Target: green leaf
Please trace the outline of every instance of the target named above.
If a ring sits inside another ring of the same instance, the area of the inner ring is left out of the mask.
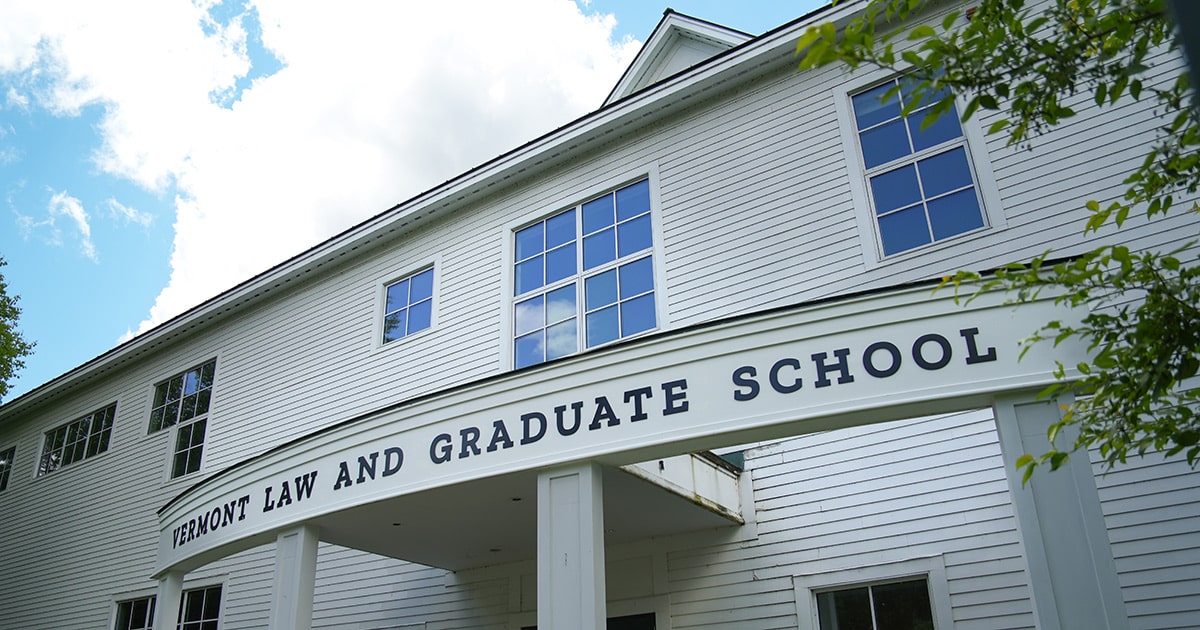
[[[923,39],[937,36],[933,27],[926,24],[922,24],[913,28],[909,33],[908,39],[911,40]]]

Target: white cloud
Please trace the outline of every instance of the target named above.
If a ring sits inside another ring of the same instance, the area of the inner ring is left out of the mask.
[[[149,213],[140,211],[134,208],[126,206],[113,198],[109,198],[105,202],[110,217],[122,220],[124,224],[135,223],[147,228],[153,222],[154,216]]]
[[[6,103],[8,106],[23,110],[27,110],[29,106],[29,97],[17,91],[15,87],[11,86],[6,92],[5,99]]]
[[[573,0],[446,1],[431,3],[402,3],[385,0],[330,4],[284,0],[251,0],[260,18],[263,45],[286,65],[280,72],[258,79],[228,108],[230,91],[251,69],[244,25],[236,20],[225,26],[211,22],[200,3],[155,0],[61,3],[7,0],[0,9],[0,71],[39,73],[44,89],[29,92],[55,112],[71,112],[88,103],[103,103],[108,109],[100,128],[105,141],[95,160],[103,171],[125,177],[150,190],[176,184],[175,230],[170,279],[138,331],[144,330],[392,205],[596,108],[641,44],[611,41],[613,19],[582,14]]]
[[[79,199],[69,196],[66,191],[53,193],[48,205],[49,223],[56,238],[60,238],[60,232],[55,219],[61,217],[66,218],[74,227],[79,239],[81,253],[94,262],[100,262],[91,237],[91,228],[89,222],[89,217]]]

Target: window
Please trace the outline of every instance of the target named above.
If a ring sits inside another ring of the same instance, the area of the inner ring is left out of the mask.
[[[829,630],[947,630],[954,627],[954,622],[944,560],[940,554],[878,565],[855,567],[819,573],[793,576],[798,617],[801,626]]]
[[[155,610],[156,596],[151,596],[137,599],[119,602],[117,608],[115,630],[151,630],[153,626]]]
[[[433,296],[433,269],[429,268],[386,286],[386,301],[383,331],[383,343],[387,343],[431,327]]]
[[[181,594],[179,615],[176,628],[180,630],[217,630],[219,621],[222,587],[218,585],[209,587],[187,590]],[[149,596],[117,603],[115,630],[152,630],[155,614],[156,596]]]
[[[641,180],[559,213],[516,232],[514,258],[514,364],[519,369],[650,330],[657,326],[649,181]]]
[[[920,579],[861,586],[817,593],[816,598],[820,630],[933,630],[934,626],[926,579]]]
[[[222,587],[218,585],[210,587],[185,591],[181,603],[178,630],[217,630],[218,626],[222,591]]]
[[[172,478],[198,471],[200,467],[215,368],[214,360],[175,376],[156,386],[149,430],[152,433],[177,425],[171,471]]]
[[[6,450],[0,452],[0,491],[5,490],[9,479],[15,456],[15,447],[11,447]]]
[[[42,453],[37,472],[41,476],[62,467],[107,451],[109,443],[116,407],[115,403],[46,433]]]
[[[979,229],[986,225],[975,174],[957,112],[953,107],[922,130],[922,123],[930,108],[940,97],[931,97],[908,116],[902,116],[902,106],[910,96],[905,92],[914,84],[903,79],[894,79],[852,97],[853,118],[866,176],[868,193],[883,255],[888,256]]]

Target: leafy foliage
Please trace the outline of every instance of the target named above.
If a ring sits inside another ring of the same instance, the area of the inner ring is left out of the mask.
[[[1109,108],[1145,99],[1154,101],[1154,114],[1164,122],[1143,162],[1124,179],[1124,197],[1107,202],[1089,201],[1085,233],[1122,227],[1134,212],[1150,218],[1170,212],[1198,212],[1195,193],[1200,185],[1200,116],[1191,108],[1189,75],[1181,70],[1173,80],[1154,77],[1155,62],[1177,63],[1179,44],[1165,0],[1050,0],[1028,8],[1023,0],[981,0],[969,13],[950,12],[937,24],[922,23],[904,30],[896,26],[937,6],[926,0],[871,0],[863,12],[840,31],[832,22],[808,28],[798,43],[801,70],[841,62],[856,68],[864,64],[906,73],[918,96],[904,106],[908,115],[926,98],[939,100],[923,123],[951,110],[956,94],[966,99],[963,121],[984,110],[996,112],[988,133],[1006,135],[1009,146],[1028,147],[1039,134],[1077,115],[1072,105],[1088,94],[1097,108]],[[1008,289],[1016,302],[1032,300],[1045,291],[1059,302],[1089,310],[1079,326],[1050,321],[1026,342],[1060,343],[1072,336],[1087,342],[1094,358],[1074,366],[1057,366],[1059,381],[1042,393],[1071,399],[1060,422],[1050,428],[1051,451],[1038,456],[1026,455],[1017,462],[1027,481],[1039,464],[1059,468],[1074,449],[1096,447],[1109,467],[1152,450],[1184,455],[1193,467],[1200,463],[1200,421],[1196,412],[1200,393],[1193,380],[1200,366],[1200,258],[1195,240],[1172,252],[1133,251],[1125,245],[1105,244],[1066,261],[1055,261],[1050,251],[1024,264],[1014,263],[988,275],[962,270],[942,283],[973,292]],[[1054,439],[1070,427],[1077,437],[1061,450]],[[1177,209],[1177,196],[1192,200]]]
[[[7,292],[7,285],[2,274],[0,274],[0,400],[8,392],[10,387],[9,383],[14,376],[15,372],[24,366],[23,357],[27,356],[32,353],[34,343],[25,341],[17,328],[18,319],[20,314],[16,296],[9,296]],[[0,267],[6,266],[6,262],[0,257]]]

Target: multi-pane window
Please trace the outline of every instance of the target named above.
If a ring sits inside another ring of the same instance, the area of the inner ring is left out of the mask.
[[[654,281],[653,238],[648,180],[642,180],[608,193],[519,230],[515,235],[514,268],[514,364],[518,368],[554,359],[655,328],[657,324]]]
[[[178,424],[173,451],[171,477],[177,477],[199,470],[207,425],[207,414],[211,399],[211,392],[215,370],[215,360],[176,375],[156,386],[149,430],[152,433]]]
[[[934,625],[926,579],[921,579],[875,584],[822,592],[816,594],[820,630],[932,630]]]
[[[46,433],[37,475],[43,475],[62,467],[107,451],[109,444],[116,407],[115,403],[74,421],[56,428]]]
[[[431,268],[404,278],[387,286],[383,333],[383,343],[387,343],[431,327],[433,298],[433,269]]]
[[[218,585],[209,587],[187,590],[181,594],[179,615],[176,630],[217,630],[219,621],[222,587]],[[152,630],[156,605],[156,596],[118,602],[115,630]]]
[[[11,447],[6,450],[0,451],[0,491],[5,490],[13,467],[13,463],[15,456],[15,447]]]
[[[928,111],[944,94],[928,97],[906,116],[901,109],[914,97],[911,93],[915,83],[901,79],[895,79],[852,97],[853,113],[875,220],[884,257],[985,227],[985,220],[966,142],[954,107],[923,126]]]
[[[156,596],[150,596],[137,599],[118,602],[116,619],[115,630],[152,630],[153,626],[156,600]]]
[[[219,618],[222,589],[220,585],[210,587],[185,591],[181,603],[178,630],[218,630]]]

